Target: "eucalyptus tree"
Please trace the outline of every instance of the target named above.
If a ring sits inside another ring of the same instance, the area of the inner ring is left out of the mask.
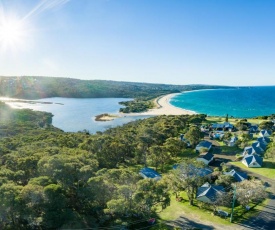
[[[190,205],[192,205],[197,193],[198,187],[202,185],[206,180],[206,178],[202,175],[201,170],[204,166],[204,164],[200,162],[192,161],[185,161],[181,163],[180,163],[177,167],[174,174],[176,178],[178,183],[181,183],[181,185],[177,187],[183,186],[181,187],[184,188],[184,189],[188,197]]]
[[[171,155],[167,149],[165,147],[156,145],[154,145],[150,147],[149,150],[150,156],[149,154],[149,159],[152,165],[154,165],[156,169],[157,170],[159,166],[161,167],[161,171],[163,171],[163,169],[164,165],[168,163],[171,159]]]
[[[193,147],[200,141],[203,136],[203,133],[201,132],[199,127],[192,125],[194,126],[191,126],[187,132],[186,131],[185,137],[191,144]]]
[[[260,180],[254,180],[245,180],[239,183],[236,183],[232,186],[236,187],[236,197],[238,202],[244,207],[246,207],[251,202],[259,202],[267,198],[267,194],[266,190],[264,186]]]

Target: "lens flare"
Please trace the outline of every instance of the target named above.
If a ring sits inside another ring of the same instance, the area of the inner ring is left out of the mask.
[[[27,14],[21,15],[21,17],[14,16],[16,12],[12,9],[5,9],[0,0],[0,51],[11,51],[26,50],[26,43],[30,43],[28,38],[32,38],[33,27],[32,30],[30,25],[35,21],[37,17],[47,11],[53,10],[64,5],[70,1],[68,0],[40,0]]]
[[[22,20],[10,17],[2,17],[2,19],[0,22],[0,46],[6,50],[11,49],[14,49],[12,50],[23,48],[24,43],[28,33],[27,34],[26,24]]]

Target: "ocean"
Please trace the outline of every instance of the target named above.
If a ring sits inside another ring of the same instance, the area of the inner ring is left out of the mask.
[[[202,90],[185,92],[177,95],[170,99],[170,104],[177,107],[193,111],[197,113],[201,113],[206,114],[210,116],[226,116],[227,113],[229,116],[244,118],[248,118],[265,115],[275,114],[275,86],[264,86],[260,87],[243,87],[231,89]]]
[[[27,108],[39,111],[43,111],[52,113],[54,115],[52,124],[56,127],[61,129],[67,132],[76,132],[85,130],[89,130],[90,133],[95,133],[98,131],[104,131],[109,128],[116,127],[135,120],[147,118],[152,116],[130,116],[117,118],[111,121],[95,121],[95,116],[101,114],[105,113],[116,114],[119,112],[119,108],[124,107],[118,102],[133,100],[128,98],[80,98],[82,99],[74,98],[63,98],[57,97],[55,98],[46,98],[38,100],[33,100],[34,103],[11,102],[7,103],[14,108]],[[50,102],[50,104],[42,104],[36,102]]]

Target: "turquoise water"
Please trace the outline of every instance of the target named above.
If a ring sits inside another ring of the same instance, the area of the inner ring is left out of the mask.
[[[206,114],[210,116],[226,116],[227,113],[229,116],[238,117],[243,117],[248,118],[263,115],[269,115],[275,113],[275,86],[267,86],[263,87],[252,87],[229,89],[205,90],[188,92],[177,95],[170,100],[170,103],[174,106],[197,112]]]
[[[132,99],[118,98],[91,98],[80,99],[72,98],[44,98],[46,99],[34,100],[34,102],[50,102],[53,104],[41,104],[37,103],[35,104],[14,102],[9,104],[13,107],[18,108],[28,108],[39,111],[43,111],[50,112],[54,115],[53,120],[53,125],[67,132],[73,132],[82,131],[85,129],[90,131],[90,133],[95,133],[98,131],[103,131],[109,128],[115,127],[139,119],[143,119],[151,116],[131,116],[118,118],[112,121],[108,121],[102,122],[95,121],[95,116],[104,113],[109,113],[114,114],[119,112],[119,108],[123,107],[118,103],[122,101],[128,101]]]

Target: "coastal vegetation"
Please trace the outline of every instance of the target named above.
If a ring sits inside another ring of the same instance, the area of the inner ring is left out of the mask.
[[[92,135],[84,131],[76,133],[66,133],[53,127],[51,123],[51,114],[26,110],[14,110],[1,103],[1,123],[0,156],[1,160],[0,171],[0,229],[30,229],[41,228],[46,229],[61,228],[109,226],[141,220],[145,220],[154,215],[156,209],[160,206],[164,208],[169,204],[169,191],[164,181],[143,180],[138,174],[140,167],[151,166],[164,170],[166,165],[173,163],[176,157],[188,147],[178,139],[178,134],[192,123],[192,119],[204,121],[205,117],[200,115],[188,116],[161,116],[132,122],[125,125]]]
[[[155,106],[154,102],[152,100],[148,99],[136,99],[132,101],[126,101],[118,103],[126,107],[124,108],[120,108],[119,112],[126,113],[137,113],[147,111],[150,109],[153,109]]]
[[[203,137],[202,133],[199,128],[202,123],[209,123],[208,118],[204,114],[188,115],[163,115],[135,121],[124,125],[91,135],[86,131],[75,133],[68,133],[51,126],[52,114],[23,109],[19,110],[12,109],[1,102],[0,139],[0,229],[49,229],[117,227],[134,228],[148,226],[147,220],[152,217],[172,216],[164,210],[175,202],[170,199],[175,199],[184,206],[183,210],[192,210],[196,213],[204,212],[210,217],[220,204],[225,210],[229,210],[228,204],[230,197],[223,200],[227,202],[205,205],[195,199],[198,188],[203,183],[208,182],[226,185],[230,193],[231,180],[224,177],[219,168],[215,173],[216,177],[193,176],[197,169],[205,166],[195,161],[199,154],[193,148]],[[162,173],[162,179],[158,181],[151,179],[143,179],[139,174],[139,170],[144,167],[151,167]],[[192,149],[186,143],[179,138],[183,132],[190,142]],[[250,206],[255,205],[259,201],[253,197],[247,201]],[[240,213],[246,211],[239,202],[236,209]],[[178,170],[172,170],[174,165],[180,165]]]
[[[95,121],[109,121],[114,119],[118,116],[114,115],[113,115],[106,113],[102,114],[100,114],[96,116],[95,117]]]

